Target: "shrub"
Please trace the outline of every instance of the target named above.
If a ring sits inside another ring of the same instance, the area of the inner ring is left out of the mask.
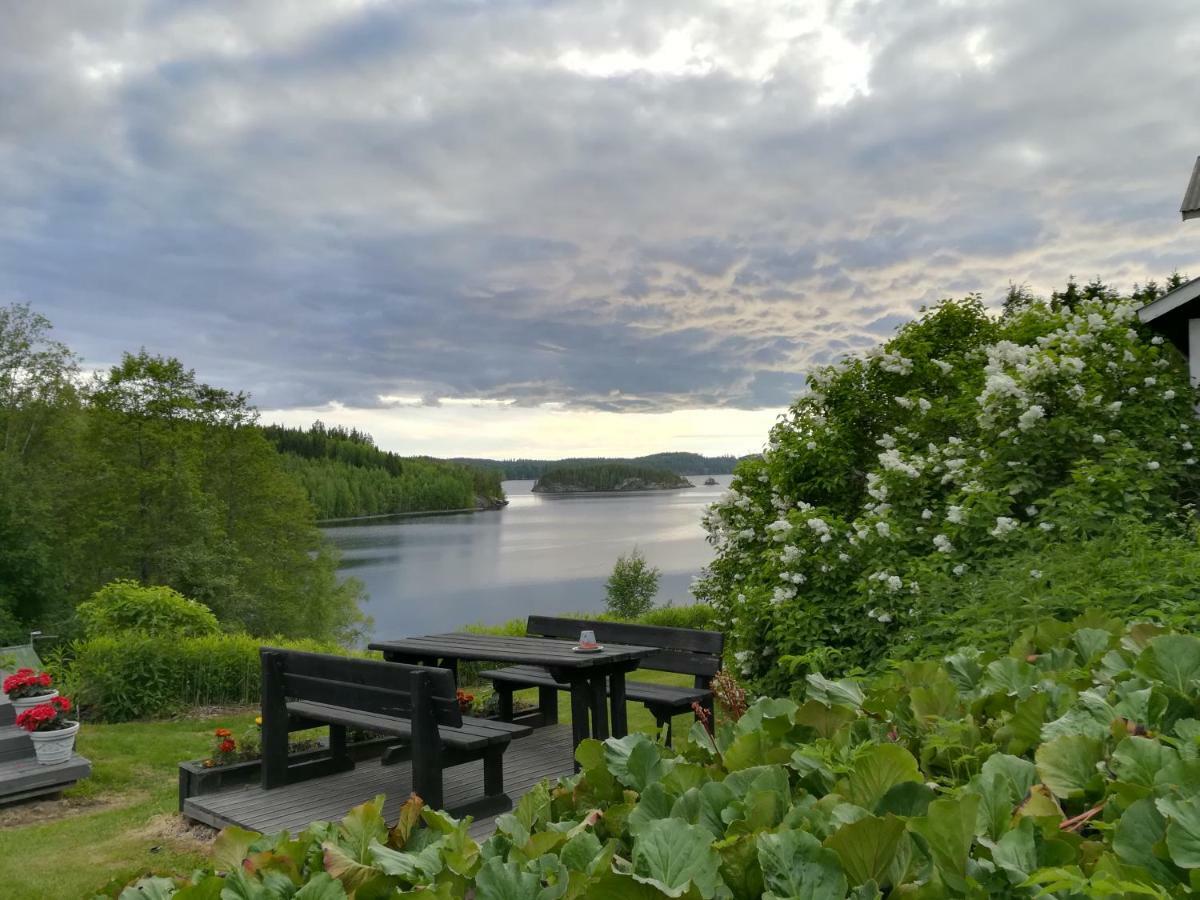
[[[256,897],[270,884],[288,894],[307,883],[304,895],[339,897],[368,882],[381,897],[406,893],[487,900],[522,897],[678,897],[732,900],[765,898],[998,897],[1104,898],[1194,896],[1198,867],[1196,833],[1200,791],[1200,638],[1139,624],[1127,629],[1095,616],[1027,633],[1008,656],[963,649],[940,661],[900,663],[869,683],[807,676],[805,700],[759,699],[735,722],[718,723],[715,736],[694,724],[688,744],[678,753],[643,734],[581,744],[576,753],[582,772],[536,787],[496,821],[496,833],[480,847],[461,823],[410,798],[391,831],[382,818],[383,797],[352,810],[339,825],[315,824],[299,835],[257,836],[235,829],[217,839],[217,863],[196,877],[146,881],[144,893],[167,897],[202,885],[208,897],[221,888]],[[290,861],[285,867],[261,864],[275,857]]]
[[[90,718],[108,721],[122,721],[178,714],[193,707],[258,705],[261,680],[259,648],[265,641],[246,635],[210,635],[165,641],[158,637],[132,632],[119,636],[105,635],[72,643],[60,658],[49,663],[56,677]],[[268,645],[327,653],[347,653],[340,646],[311,641],[266,641]]]
[[[649,565],[636,546],[629,554],[619,556],[606,583],[606,604],[609,612],[621,618],[634,619],[650,610],[658,590],[660,570]]]
[[[171,637],[192,637],[217,633],[220,629],[217,618],[207,607],[164,585],[143,586],[133,580],[122,579],[109,582],[76,608],[86,638],[118,634],[129,631]]]
[[[990,622],[998,612],[1015,621],[1034,612],[1030,572],[1044,569],[1037,558],[1066,546],[1064,560],[1091,541],[1120,542],[1122,530],[1145,526],[1182,543],[1196,543],[1189,510],[1200,488],[1195,401],[1185,362],[1176,350],[1137,322],[1135,302],[1117,300],[1100,286],[1091,286],[1090,297],[1015,304],[997,319],[975,298],[940,303],[876,350],[811,374],[810,389],[772,430],[763,458],[741,462],[729,493],[713,509],[705,522],[718,554],[696,594],[716,606],[730,634],[739,674],[752,677],[762,692],[785,693],[795,674],[830,665],[844,671],[874,666],[906,642],[954,639],[947,616],[970,624],[978,599],[972,589],[987,584]],[[1085,576],[1071,580],[1082,593],[1063,612],[1078,609],[1088,595]],[[1115,574],[1112,583],[1145,597],[1134,581]],[[1027,567],[1015,579],[1011,560]]]

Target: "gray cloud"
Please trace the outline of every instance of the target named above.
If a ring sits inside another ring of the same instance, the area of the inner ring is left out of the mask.
[[[1175,212],[1191,160],[1200,150],[1192,67],[1200,41],[1193,0],[950,3],[922,0],[796,4],[765,2],[371,2],[332,4],[83,0],[9,9],[0,48],[0,301],[31,300],[94,365],[140,346],[181,357],[211,381],[250,389],[261,406],[386,405],[385,397],[480,397],[620,410],[780,406],[800,389],[805,371],[884,337],[925,302],[977,290],[997,300],[1010,280],[1047,291],[1070,274],[1107,277],[1122,286],[1196,265],[1200,235],[1182,228]]]

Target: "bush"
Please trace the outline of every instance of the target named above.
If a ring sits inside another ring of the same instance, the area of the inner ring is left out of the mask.
[[[119,579],[105,585],[77,607],[77,614],[86,638],[122,634],[130,631],[167,637],[193,637],[218,633],[220,629],[217,618],[207,607],[164,585],[143,586],[133,580]]]
[[[660,570],[648,565],[640,551],[635,547],[629,554],[619,556],[606,583],[606,604],[609,612],[621,618],[634,619],[650,610],[658,590]]]
[[[811,373],[810,390],[773,429],[762,459],[740,463],[729,494],[716,504],[705,522],[718,554],[696,594],[716,606],[729,632],[739,674],[752,678],[760,692],[785,693],[796,676],[819,666],[843,672],[871,668],[909,642],[921,643],[925,652],[948,651],[958,637],[956,626],[971,626],[980,611],[987,629],[1033,616],[1047,585],[1029,574],[1053,566],[1063,585],[1052,597],[1066,616],[1083,607],[1100,591],[1113,612],[1123,612],[1119,590],[1151,602],[1149,588],[1164,579],[1138,561],[1153,548],[1130,549],[1127,559],[1148,581],[1108,566],[1108,585],[1089,585],[1086,571],[1069,571],[1071,556],[1100,562],[1100,548],[1120,545],[1126,532],[1148,527],[1164,547],[1195,544],[1191,510],[1200,488],[1195,407],[1197,396],[1180,353],[1137,322],[1136,303],[1114,299],[1102,286],[1092,285],[1085,300],[1077,289],[1048,302],[1021,302],[997,319],[975,298],[942,302],[872,353]],[[1170,555],[1157,554],[1155,565],[1170,564]]]
[[[712,736],[697,722],[678,753],[643,734],[581,744],[576,753],[582,772],[537,786],[496,822],[496,833],[480,847],[470,837],[467,826],[410,798],[393,830],[383,821],[383,797],[352,810],[340,825],[315,825],[299,835],[258,836],[237,830],[218,838],[219,847],[238,849],[198,876],[144,882],[144,893],[167,897],[196,889],[259,896],[269,883],[289,895],[307,883],[304,895],[340,897],[367,882],[383,897],[404,894],[496,900],[520,897],[684,897],[705,900],[1003,897],[1097,898],[1194,896],[1199,862],[1196,838],[1200,786],[1200,681],[1196,680],[1200,638],[1139,624],[1129,628],[1094,616],[1025,634],[1008,656],[963,649],[940,661],[900,663],[869,683],[807,676],[804,702],[760,698],[735,722],[721,722]],[[275,856],[289,861],[285,867],[260,864]]]
[[[211,635],[168,640],[131,631],[120,636],[104,635],[72,643],[64,653],[46,662],[64,693],[71,695],[89,719],[120,721],[175,715],[195,707],[258,705],[261,680],[259,649],[264,640],[246,635]],[[312,641],[266,640],[267,645],[326,653],[347,653],[339,646]]]

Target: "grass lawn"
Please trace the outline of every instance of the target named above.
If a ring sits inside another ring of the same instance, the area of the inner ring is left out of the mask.
[[[0,895],[7,900],[65,900],[88,897],[115,879],[123,883],[145,873],[187,872],[205,860],[209,830],[188,828],[177,814],[178,762],[209,755],[214,727],[228,726],[238,735],[251,726],[254,710],[176,720],[85,725],[78,738],[78,751],[93,762],[93,777],[68,791],[62,800],[0,808]],[[654,720],[640,704],[628,705],[630,729],[654,733]],[[688,676],[638,671],[637,680],[690,685]],[[680,716],[674,722],[676,741],[682,740],[690,726],[690,716]],[[560,720],[570,722],[570,705],[566,694],[560,694]],[[536,689],[516,695],[536,703]]]

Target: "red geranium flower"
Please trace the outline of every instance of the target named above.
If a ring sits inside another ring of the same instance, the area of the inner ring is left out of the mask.
[[[48,693],[52,682],[51,676],[46,672],[36,673],[33,669],[23,668],[4,679],[2,687],[4,692],[12,699],[22,699]]]
[[[214,732],[215,736],[222,738],[227,738],[231,737],[232,733],[230,729],[222,727],[218,727]]]
[[[234,740],[230,738],[227,738],[220,743],[218,748],[221,753],[231,753],[237,748]]]

